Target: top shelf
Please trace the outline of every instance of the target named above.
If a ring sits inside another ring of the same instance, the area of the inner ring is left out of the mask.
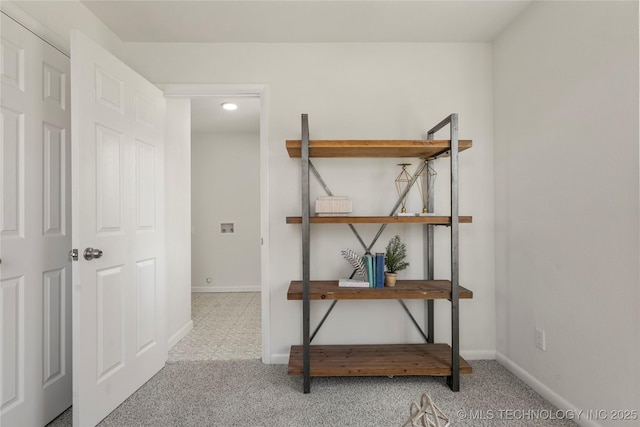
[[[397,158],[401,157],[422,158],[431,158],[447,154],[450,149],[450,140],[309,140],[309,157],[317,157],[334,158],[338,157],[347,158],[371,158],[378,157]],[[301,140],[286,140],[286,148],[291,158],[301,158]],[[472,140],[459,140],[459,152],[472,147]]]

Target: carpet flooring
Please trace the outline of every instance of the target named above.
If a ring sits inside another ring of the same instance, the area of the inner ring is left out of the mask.
[[[471,361],[475,373],[461,377],[461,392],[453,393],[446,384],[443,377],[346,377],[312,378],[311,394],[303,394],[301,378],[288,376],[285,365],[266,365],[258,360],[238,360],[234,361],[171,362],[98,425],[103,427],[164,426],[351,426],[402,426],[408,417],[411,402],[419,403],[422,393],[428,393],[435,403],[451,420],[451,426],[575,426],[573,421],[562,418],[563,414],[495,361]],[[51,426],[70,426],[70,413],[68,421],[58,418]]]
[[[288,376],[286,365],[265,365],[260,360],[260,314],[259,293],[227,294],[192,294],[193,330],[170,351],[167,365],[98,425],[104,427],[156,426],[161,427],[237,426],[248,427],[364,426],[371,427],[402,426],[410,415],[409,409],[412,402],[419,404],[422,393],[428,393],[435,403],[451,420],[451,426],[575,426],[571,420],[560,418],[564,415],[495,361],[470,361],[475,373],[461,376],[461,392],[453,393],[441,377],[346,377],[312,378],[311,394],[302,394],[302,378]],[[72,407],[51,423],[50,427],[67,427],[72,425]]]

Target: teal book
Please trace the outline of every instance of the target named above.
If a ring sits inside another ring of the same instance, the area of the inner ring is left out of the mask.
[[[384,253],[375,253],[375,288],[384,288]]]
[[[373,264],[373,256],[370,254],[365,254],[364,258],[363,259],[366,266],[367,272],[367,279],[369,283],[371,288],[375,287],[375,276]]]

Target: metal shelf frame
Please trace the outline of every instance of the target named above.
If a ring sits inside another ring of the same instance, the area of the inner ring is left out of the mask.
[[[310,209],[310,173],[314,175],[329,196],[334,195],[311,162],[309,152],[309,131],[308,114],[301,114],[301,161],[302,217],[302,285],[303,333],[302,353],[303,371],[303,393],[310,393],[311,383],[311,357],[310,344],[338,301],[334,300],[312,334],[310,331]],[[459,331],[459,232],[458,169],[459,144],[458,135],[458,116],[455,112],[447,117],[427,132],[427,140],[434,140],[435,133],[448,126],[450,131],[450,151],[441,155],[448,155],[450,159],[450,182],[451,220],[450,225],[451,257],[451,353],[452,360],[451,375],[447,377],[447,383],[454,392],[460,390]],[[425,254],[424,275],[427,280],[434,280],[434,224],[425,224],[423,228],[424,254]],[[425,317],[426,333],[420,326],[406,306],[403,300],[399,299],[400,303],[427,343],[434,343],[434,299],[425,300]],[[393,216],[412,187],[425,168],[433,168],[435,158],[430,158],[420,165],[388,215]],[[367,253],[369,253],[388,224],[383,223],[370,244],[366,244],[352,224],[347,224]],[[434,199],[430,197],[428,203],[428,212],[434,212]]]

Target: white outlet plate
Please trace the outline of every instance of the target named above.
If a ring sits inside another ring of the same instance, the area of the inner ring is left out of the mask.
[[[536,327],[535,336],[535,343],[536,347],[543,351],[546,351],[546,344],[545,331],[541,329],[537,328]]]

